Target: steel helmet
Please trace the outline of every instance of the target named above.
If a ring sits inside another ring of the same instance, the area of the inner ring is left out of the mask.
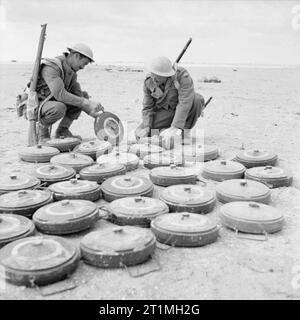
[[[86,45],[81,43],[79,43],[72,46],[66,48],[71,52],[72,51],[77,52],[90,59],[92,63],[93,61],[94,63],[93,57],[93,53],[91,49]]]
[[[174,75],[175,73],[175,71],[172,66],[172,62],[168,58],[163,56],[160,56],[155,58],[150,62],[149,66],[149,70],[150,72],[160,76],[169,77]]]

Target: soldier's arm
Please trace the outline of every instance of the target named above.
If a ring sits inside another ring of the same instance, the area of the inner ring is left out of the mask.
[[[194,90],[193,80],[189,74],[185,69],[178,77],[177,80],[179,85],[178,92],[178,104],[176,108],[175,114],[171,126],[176,128],[183,129],[184,129],[185,123],[194,100],[195,91]]]
[[[153,116],[154,115],[155,101],[153,97],[151,96],[151,92],[147,87],[145,83],[144,82],[143,94],[144,92],[143,103],[142,115],[143,119],[143,127],[150,127],[151,129]]]
[[[52,94],[56,100],[64,103],[70,105],[76,106],[81,108],[82,107],[84,103],[84,99],[81,95],[79,96],[67,91],[64,86],[64,83],[60,75],[60,72],[58,68],[53,67],[45,65],[42,69],[41,74],[43,78],[48,86]]]
[[[77,96],[87,98],[85,99],[89,99],[89,95],[86,91],[82,91],[80,84],[77,81],[77,75],[75,74],[72,80],[70,91],[72,93]]]
[[[83,96],[80,84],[76,81],[75,80],[70,89],[70,92],[77,96],[81,97]]]

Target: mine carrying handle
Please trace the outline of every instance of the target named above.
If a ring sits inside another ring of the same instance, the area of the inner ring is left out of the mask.
[[[175,61],[176,64],[179,63],[179,62],[187,49],[192,41],[192,38],[189,38],[189,39],[185,46],[182,50],[179,55]]]

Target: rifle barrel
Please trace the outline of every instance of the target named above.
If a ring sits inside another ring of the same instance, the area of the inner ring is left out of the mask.
[[[30,88],[31,91],[35,91],[36,89],[38,77],[39,70],[40,66],[40,62],[43,49],[47,24],[43,24],[42,26],[41,24],[42,29],[40,35],[37,53],[34,67],[32,77]]]
[[[189,38],[189,39],[182,51],[180,53],[175,62],[175,63],[179,63],[179,62],[184,54],[188,47],[192,41],[192,38]]]

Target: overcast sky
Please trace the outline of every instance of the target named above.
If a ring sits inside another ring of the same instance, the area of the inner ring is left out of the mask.
[[[69,45],[79,42],[87,43],[94,51],[94,57],[97,63],[124,61],[125,62],[144,62],[157,55],[168,55],[173,61],[190,36],[194,39],[182,62],[188,62],[213,64],[226,63],[279,64],[300,64],[300,1],[249,1],[245,0],[235,1],[220,0],[210,1],[176,0],[152,0],[148,1],[122,0],[0,0],[0,60],[33,61],[35,57],[41,24],[48,23],[46,41],[44,47],[44,56],[50,57],[58,55]]]

